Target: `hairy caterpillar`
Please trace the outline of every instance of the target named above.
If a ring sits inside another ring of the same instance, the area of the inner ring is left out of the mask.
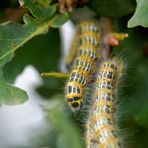
[[[80,45],[78,49],[77,57],[75,59],[73,67],[71,71],[69,79],[66,85],[65,91],[66,95],[66,100],[67,98],[68,103],[73,111],[79,110],[82,106],[85,94],[85,88],[90,76],[90,75],[93,70],[93,66],[94,68],[95,61],[98,57],[98,51],[99,35],[99,31],[98,27],[96,23],[87,21],[88,22],[82,22],[80,25]]]
[[[118,131],[116,127],[115,121],[116,101],[117,93],[117,89],[118,83],[123,73],[123,64],[122,60],[115,58],[114,59],[105,61],[102,62],[99,69],[96,82],[95,95],[94,100],[93,107],[90,113],[89,118],[86,125],[86,144],[87,148],[99,148],[97,147],[104,148],[119,148],[121,144],[120,140],[118,136]]]
[[[89,42],[92,44],[98,44],[96,40],[94,40],[96,36],[97,35],[93,32],[91,32],[93,31],[91,27],[90,28],[91,31],[90,32],[87,28],[89,26],[85,27],[85,25],[80,28],[80,26],[77,26],[76,29],[75,33],[70,49],[68,54],[66,58],[66,66],[69,70],[70,68],[70,67],[73,63],[75,59],[77,56],[77,54],[85,54],[83,53],[89,54],[91,53],[85,53],[87,52],[83,50],[85,49],[81,49],[80,52],[82,53],[79,53],[78,49],[80,48],[78,47],[82,45],[80,44],[84,44],[87,42],[84,40],[90,40]],[[81,40],[80,37],[80,30],[84,32],[81,35]],[[94,29],[94,32],[96,29],[98,28],[94,28]],[[86,55],[88,56],[90,55]],[[92,52],[93,54],[93,51]]]
[[[98,51],[98,42],[100,45],[100,29],[99,31],[98,26],[95,22],[91,21],[86,21],[81,23],[80,24],[76,30],[75,36],[70,49],[69,53],[66,58],[66,64],[68,68],[72,69],[69,73],[53,72],[48,72],[40,74],[44,77],[48,77],[63,78],[69,79],[66,85],[65,91],[67,100],[69,105],[73,111],[78,110],[82,107],[82,103],[84,99],[85,95],[85,90],[86,84],[90,83],[91,82],[92,75],[94,74],[95,70],[95,63],[98,62],[98,58],[100,55],[103,56],[102,51],[105,49],[101,50]],[[119,35],[121,34],[116,33],[117,38],[120,40],[121,36],[122,35],[122,39],[124,39],[125,35],[123,34]],[[106,36],[101,34],[101,41],[102,39],[103,41],[102,36]],[[104,43],[108,45],[108,42]],[[72,66],[71,68],[71,64],[73,64]]]

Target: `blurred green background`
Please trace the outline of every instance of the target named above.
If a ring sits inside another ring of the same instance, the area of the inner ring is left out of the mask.
[[[123,57],[126,66],[125,81],[119,92],[119,102],[117,116],[119,121],[119,125],[121,129],[121,137],[124,136],[126,147],[135,148],[146,148],[148,145],[148,74],[148,29],[143,27],[127,28],[127,23],[133,14],[136,6],[136,1],[132,0],[121,0],[119,1],[115,0],[111,1],[107,0],[91,0],[86,7],[76,9],[71,15],[71,18],[74,23],[86,16],[93,17],[108,16],[114,18],[114,24],[117,32],[125,32],[129,34],[128,38],[121,42],[120,46],[113,49],[115,53]],[[80,148],[84,147],[84,120],[83,113],[79,118],[68,111],[65,104],[64,93],[64,82],[56,79],[43,79],[43,85],[35,89],[44,99],[50,101],[49,105],[43,106],[41,107],[45,113],[45,119],[49,125],[49,130],[43,134],[32,137],[28,145],[12,145],[12,148],[18,147],[31,148],[35,147],[52,148]],[[7,81],[12,83],[15,79],[23,70],[26,65],[33,65],[37,69],[39,73],[46,71],[59,71],[59,61],[61,56],[61,52],[60,48],[62,39],[60,38],[59,29],[50,29],[47,34],[38,36],[30,40],[22,47],[17,50],[14,57],[11,62],[7,63],[4,68],[4,76]],[[2,0],[0,6],[0,17],[1,21],[6,20],[10,17],[10,9],[15,9],[19,7],[17,0]]]

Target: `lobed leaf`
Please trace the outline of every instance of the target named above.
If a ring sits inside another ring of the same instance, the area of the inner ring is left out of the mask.
[[[19,1],[21,6],[28,8],[33,16],[36,18],[40,20],[44,20],[54,15],[56,11],[56,6],[54,5],[50,6],[46,4],[50,1],[45,1],[45,4],[47,5],[42,5],[44,4],[43,1],[39,0],[41,1],[26,0],[21,0]]]
[[[2,67],[9,61],[11,60],[14,55],[14,52],[25,43],[29,40],[37,35],[47,33],[50,23],[55,25],[56,27],[62,25],[66,20],[65,18],[63,21],[63,18],[64,14],[59,15],[62,17],[62,21],[61,21],[54,19],[56,21],[50,21],[50,19],[43,21],[36,20],[29,16],[30,15],[25,15],[24,18],[24,23],[26,24],[20,24],[13,22],[9,22],[1,24],[0,25],[0,43],[1,41],[0,48],[0,81],[4,80],[3,79]],[[17,89],[15,87],[14,92],[16,92],[17,94],[18,90],[19,90],[19,97],[16,98],[17,102],[21,102],[28,99],[27,95],[24,95],[24,91],[20,90],[22,89]],[[6,99],[7,101],[10,100],[7,93],[3,93],[3,94],[0,98],[1,100],[1,97]],[[1,87],[2,86],[4,87],[3,90],[8,90],[5,84],[4,86],[2,81]],[[8,85],[13,88],[10,84]],[[11,96],[11,94],[8,95]],[[60,19],[59,16],[58,18]],[[12,102],[11,104],[13,104]]]
[[[8,22],[3,24],[0,24],[0,43],[1,41],[0,48],[0,66],[3,67],[6,62],[10,61],[13,56],[15,50],[21,46],[30,39],[35,36],[39,34],[46,33],[48,30],[48,23],[46,22],[42,22],[33,20],[30,16],[26,15],[25,14],[24,19],[25,24],[20,24],[12,22]]]

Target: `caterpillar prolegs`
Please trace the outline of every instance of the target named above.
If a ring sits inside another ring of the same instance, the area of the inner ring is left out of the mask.
[[[86,144],[87,148],[119,148],[121,144],[121,142],[118,135],[118,132],[115,121],[116,102],[117,96],[117,89],[118,83],[123,73],[123,64],[122,60],[115,58],[111,60],[103,61],[99,68],[96,83],[94,101],[91,112],[90,113],[89,118],[86,125]]]
[[[86,21],[88,22],[84,22],[80,23],[80,28],[79,26],[80,32],[80,47],[79,45],[77,56],[74,61],[74,64],[71,71],[70,76],[65,88],[66,98],[69,104],[71,109],[74,111],[78,110],[82,107],[84,98],[85,96],[85,88],[88,82],[90,76],[93,70],[95,63],[95,61],[98,57],[99,56],[98,51],[99,38],[100,38],[99,34],[99,30],[97,24],[91,21]]]

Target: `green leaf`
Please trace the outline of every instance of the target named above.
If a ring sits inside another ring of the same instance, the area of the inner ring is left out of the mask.
[[[20,74],[27,65],[32,65],[37,69],[39,73],[41,73],[45,71],[58,71],[58,67],[60,55],[60,38],[58,29],[56,29],[50,28],[47,34],[37,36],[28,41],[24,46],[19,48],[20,49],[15,52],[15,58],[14,58],[4,66],[3,70],[5,79],[9,82],[14,82],[14,81],[18,74]],[[13,70],[12,68],[13,66]],[[11,72],[11,76],[10,74]]]
[[[2,63],[5,58],[9,55],[11,54],[8,61],[11,59],[15,50],[20,47],[26,42],[35,36],[41,34],[47,33],[49,25],[50,26],[58,27],[65,23],[68,19],[68,14],[62,14],[60,15],[55,15],[50,21],[50,19],[46,21],[38,21],[32,18],[28,15],[26,15],[24,16],[24,20],[25,24],[24,25],[12,22],[8,23],[0,24],[0,42],[3,44],[0,44],[0,62],[3,64],[0,64],[0,66],[2,66],[7,62]]]
[[[49,21],[51,20],[40,22],[42,21],[37,21],[31,18],[30,16],[26,15],[25,14],[24,19],[25,24],[23,25],[17,23],[9,22],[11,23],[0,24],[0,43],[1,41],[0,48],[0,65],[1,67],[5,65],[4,64],[10,60],[11,60],[12,57],[15,50],[20,47],[26,42],[35,36],[41,34],[47,33],[49,25],[53,23],[53,20]],[[61,21],[54,24],[55,25],[59,26],[63,24],[64,22],[62,18],[62,22]],[[10,55],[9,58],[8,57],[7,59],[8,55]],[[58,18],[60,19],[59,16]]]
[[[59,71],[59,67],[60,51],[60,37],[58,29],[56,29],[50,28],[47,34],[37,36],[32,39],[25,44],[23,45],[25,46],[18,48],[20,49],[15,52],[15,58],[14,58],[4,66],[3,70],[4,72],[4,77],[7,82],[13,83],[15,79],[23,70],[27,65],[33,65],[37,70],[40,73],[47,71]],[[38,88],[39,93],[44,96],[49,98],[50,97],[54,94],[60,91],[60,92],[63,91],[63,90],[61,85],[65,83],[63,83],[61,84],[59,80],[57,79],[43,79],[44,83],[42,87]],[[11,72],[11,76],[10,74]]]
[[[30,11],[35,18],[42,20],[44,20],[54,15],[56,11],[56,6],[54,5],[51,6],[47,5],[43,5],[41,4],[42,0],[41,2],[30,0],[23,0],[25,1],[20,1],[20,5],[22,6],[22,5],[30,10]]]
[[[39,34],[46,33],[48,30],[48,22],[42,22],[33,20],[32,18],[25,14],[24,19],[25,24],[23,25],[16,23],[12,22],[8,23],[10,22],[4,24],[0,24],[0,43],[1,41],[0,48],[0,62],[2,63],[1,66],[2,66],[6,63],[5,60],[6,59],[8,55],[12,55],[9,57],[9,61],[11,59],[15,50],[21,46],[30,39],[35,36]],[[7,60],[8,62],[8,59]]]
[[[45,5],[51,4],[50,3],[54,0],[37,0],[40,4]]]
[[[28,97],[25,91],[22,90],[16,87],[4,82],[1,82],[0,85],[0,106],[3,105],[10,105],[19,104],[25,102],[28,98]]]
[[[69,18],[69,17],[68,13],[61,13],[63,14],[58,14],[53,17],[50,21],[50,26],[56,28],[60,27],[60,26],[66,22]]]
[[[128,27],[131,28],[139,25],[144,27],[148,27],[148,0],[137,0],[137,7],[135,12],[131,19],[128,21]]]
[[[25,43],[31,39],[32,38],[40,34],[44,34],[47,33],[50,25],[50,23],[55,25],[52,26],[61,27],[59,26],[66,22],[68,18],[69,17],[66,17],[65,18],[65,14],[54,16],[52,19],[47,17],[51,17],[51,14],[47,14],[49,11],[41,13],[41,12],[34,11],[34,15],[37,17],[45,16],[41,14],[46,14],[46,17],[49,18],[43,21],[34,19],[28,15],[27,14],[23,17],[24,23],[25,24],[21,24],[13,22],[8,22],[1,24],[0,25],[0,43],[1,41],[0,48],[0,81],[3,81],[3,74],[2,69],[5,64],[11,60],[14,55],[14,52]],[[60,19],[58,20],[54,19],[56,18]],[[23,90],[22,93],[24,93]],[[26,1],[29,2],[31,1]],[[33,3],[30,4],[29,6]],[[68,14],[66,15],[67,16],[68,16]],[[22,57],[25,58],[27,57]],[[27,96],[26,99],[27,101]],[[23,2],[22,0],[21,2]],[[61,22],[60,20],[61,18]],[[14,90],[16,90],[15,88]],[[53,16],[53,13],[52,14]]]
[[[59,27],[60,26],[67,21],[68,17],[68,14],[63,14],[59,15],[55,15],[50,21],[50,19],[46,21],[38,21],[34,19],[27,15],[24,16],[24,20],[25,24],[23,25],[16,23],[12,22],[3,24],[0,24],[0,43],[1,41],[0,48],[0,62],[3,64],[0,64],[0,66],[3,66],[6,62],[3,61],[7,56],[11,54],[10,58],[9,56],[9,60],[11,59],[15,50],[20,47],[26,42],[35,36],[41,34],[47,33],[48,29],[50,25],[55,27]],[[60,20],[57,20],[58,19]]]
[[[99,15],[102,16],[118,17],[120,17],[124,16],[133,12],[135,8],[135,2],[132,0],[90,0],[89,4],[88,5],[89,7]]]

